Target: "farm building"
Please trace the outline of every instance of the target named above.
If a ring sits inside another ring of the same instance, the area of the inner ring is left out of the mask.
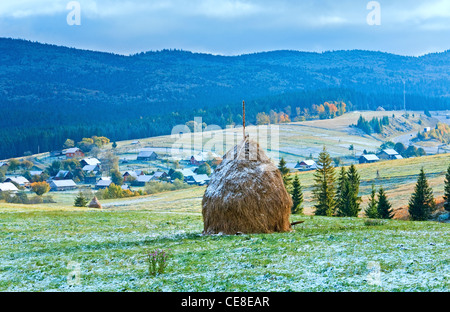
[[[131,177],[135,179],[137,179],[138,175],[136,172],[132,171],[126,171],[122,176],[124,180],[124,182],[125,182]]]
[[[137,177],[136,181],[133,182],[132,185],[139,186],[145,186],[145,184],[151,181],[153,177],[154,176],[146,175],[141,175]]]
[[[6,182],[4,183],[0,183],[0,193],[3,192],[11,192],[15,193],[19,191],[18,190],[16,186],[12,183],[10,182]]]
[[[205,185],[209,183],[210,179],[207,174],[202,174],[198,175],[190,176],[190,177],[186,179],[186,183],[189,184],[194,185],[192,184],[199,185]]]
[[[67,158],[74,158],[83,157],[85,156],[83,152],[81,149],[74,147],[75,148],[70,148],[64,151],[63,153],[66,157]]]
[[[82,168],[83,172],[88,173],[98,174],[100,170],[100,168],[98,164],[96,165],[86,165]]]
[[[290,172],[294,172],[298,171],[297,164],[298,166],[298,162],[288,162],[290,163],[286,163],[286,168],[288,168]]]
[[[366,155],[361,155],[359,158],[359,163],[361,164],[368,163],[372,163],[376,162],[380,160],[375,154],[364,154]]]
[[[108,177],[102,177],[96,184],[96,189],[104,189],[109,187],[112,183],[111,179]]]
[[[145,148],[141,149],[137,157],[137,160],[149,161],[153,161],[157,159],[158,157],[158,156],[154,151],[153,149],[149,148]]]
[[[80,165],[83,167],[89,165],[89,166],[98,165],[98,167],[101,163],[97,158],[91,157],[87,157],[89,158],[85,158],[80,161]]]
[[[168,176],[169,175],[165,172],[161,171],[158,171],[154,173],[152,177],[152,180],[158,180],[163,178],[167,178]]]
[[[192,155],[189,161],[191,165],[199,166],[208,161],[210,161],[212,160],[221,162],[221,157],[216,154],[217,153],[211,152],[200,152],[195,155]]]
[[[313,170],[317,169],[317,165],[315,161],[313,160],[305,160],[300,162],[296,165],[296,169],[304,171],[309,170]]]
[[[14,183],[20,186],[27,187],[31,184],[30,183],[25,177],[19,176],[16,176],[12,177],[8,177],[3,181],[5,182],[9,182]]]
[[[41,170],[34,170],[29,172],[31,176],[38,176],[42,174],[44,172]]]
[[[61,191],[72,190],[77,188],[77,186],[73,180],[54,180],[50,183],[50,187],[51,191]]]
[[[183,175],[185,181],[188,180],[186,179],[195,175],[195,173],[190,169],[176,169],[175,171],[181,172]]]
[[[73,175],[70,171],[64,170],[60,170],[57,174],[53,179],[56,180],[69,180],[73,179]]]
[[[97,182],[97,176],[85,176],[84,179],[84,183],[87,184],[96,184]]]
[[[384,149],[386,150],[382,150],[379,154],[376,155],[380,158],[378,159],[390,160],[397,159],[401,159],[402,157],[398,152],[393,149]]]

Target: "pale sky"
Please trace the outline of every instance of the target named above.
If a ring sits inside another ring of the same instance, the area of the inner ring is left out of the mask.
[[[124,0],[79,0],[81,25],[68,25],[67,16],[73,9],[66,0],[0,0],[0,37],[18,38],[85,49],[125,54],[166,49],[180,49],[198,52],[228,55],[277,50],[323,51],[359,49],[380,51],[406,55],[420,55],[431,52],[440,52],[450,49],[450,0],[380,0],[380,25],[368,25],[367,16],[374,10],[367,7],[370,1],[364,0],[208,0]]]

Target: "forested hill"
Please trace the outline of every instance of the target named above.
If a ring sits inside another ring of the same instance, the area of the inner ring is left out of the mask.
[[[22,155],[28,151],[35,153],[39,145],[41,152],[59,148],[68,137],[77,141],[93,135],[106,136],[113,140],[131,139],[171,133],[173,125],[183,124],[197,116],[202,116],[205,123],[223,126],[232,122],[240,123],[241,100],[247,100],[249,122],[255,122],[257,112],[280,111],[287,106],[305,108],[328,101],[345,101],[348,109],[375,109],[379,106],[389,109],[403,107],[403,80],[406,81],[407,109],[449,109],[450,89],[450,51],[417,57],[407,57],[385,53],[354,50],[319,53],[309,53],[293,51],[276,51],[229,57],[170,50],[125,56],[49,45],[20,40],[0,38],[0,159]]]

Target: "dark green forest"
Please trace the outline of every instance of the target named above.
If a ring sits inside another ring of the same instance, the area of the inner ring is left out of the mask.
[[[0,37],[0,159],[21,156],[28,152],[41,152],[60,149],[67,137],[79,142],[83,137],[106,136],[113,141],[140,138],[171,133],[173,126],[184,123],[200,115],[205,123],[223,126],[233,123],[241,124],[241,101],[246,100],[246,118],[249,123],[255,123],[258,112],[283,111],[288,107],[305,109],[329,101],[344,101],[347,105],[347,111],[375,109],[381,106],[387,110],[403,108],[403,81],[406,81],[406,96],[407,110],[435,110],[450,109],[450,51],[417,57],[400,56],[386,53],[355,50],[318,53],[291,51],[275,51],[236,56],[219,56],[176,50],[166,50],[126,56],[56,46]]]

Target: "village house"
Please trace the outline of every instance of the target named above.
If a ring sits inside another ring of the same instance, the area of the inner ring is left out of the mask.
[[[371,163],[378,162],[380,159],[374,154],[364,154],[366,155],[361,155],[359,158],[359,163],[362,164],[367,163]]]
[[[82,169],[85,174],[87,174],[91,173],[95,175],[99,174],[100,170],[100,168],[98,164],[96,165],[85,165]]]
[[[63,153],[66,157],[67,158],[80,158],[85,156],[85,155],[81,149],[74,147],[75,148],[70,148],[64,151]]]
[[[190,164],[195,166],[199,166],[203,164],[208,161],[212,160],[216,161],[220,160],[221,163],[221,157],[216,154],[217,153],[211,152],[200,152],[195,155],[192,155],[189,161]]]
[[[88,165],[91,166],[100,166],[101,162],[96,158],[92,157],[87,157],[89,158],[85,158],[80,161],[80,165],[83,167]]]
[[[57,174],[53,179],[54,180],[69,180],[73,179],[73,175],[70,171],[66,170],[60,170]]]
[[[145,148],[141,149],[137,157],[137,160],[146,161],[153,161],[157,159],[158,157],[158,156],[154,151],[153,149],[149,148]]]
[[[153,176],[147,175],[139,175],[135,181],[131,183],[133,184],[131,185],[138,186],[145,186],[145,184],[150,182],[152,180]]]
[[[138,175],[136,172],[132,171],[126,171],[122,176],[124,180],[124,182],[126,182],[131,178],[129,177],[136,179],[137,179]]]
[[[3,182],[5,183],[0,183],[0,193],[3,192],[8,192],[17,193],[18,191],[18,189],[13,183],[9,182]]]
[[[41,170],[33,170],[29,172],[30,174],[30,176],[39,176],[44,172]]]
[[[95,188],[98,189],[104,189],[109,187],[112,183],[112,182],[110,177],[102,177],[96,184]]]
[[[385,149],[376,155],[381,159],[388,160],[401,159],[403,158],[398,152],[393,149]]]
[[[194,185],[192,184],[199,185],[204,185],[209,183],[210,179],[211,178],[207,176],[209,175],[203,174],[199,174],[201,175],[196,175],[189,177],[186,181],[187,184]]]
[[[290,162],[286,163],[286,168],[288,168],[290,172],[295,172],[299,170],[297,167],[298,163],[299,162]]]
[[[318,168],[316,162],[313,160],[305,160],[300,162],[294,167],[297,168],[299,170],[305,171],[310,170],[315,170]]]
[[[183,175],[185,181],[190,177],[194,176],[196,174],[190,169],[176,169],[175,171],[181,172]]]
[[[157,171],[159,172],[155,172],[152,177],[152,181],[155,181],[169,177],[167,173],[162,171]]]
[[[15,176],[13,177],[8,177],[2,182],[9,182],[14,183],[20,186],[25,187],[29,187],[30,185],[30,181],[28,181],[25,177],[19,176]]]
[[[88,175],[87,174],[84,178],[84,183],[87,184],[96,184],[97,182],[97,176],[93,175],[94,176]]]
[[[52,180],[50,184],[50,190],[53,191],[60,191],[73,190],[77,188],[77,187],[76,183],[72,180]]]

